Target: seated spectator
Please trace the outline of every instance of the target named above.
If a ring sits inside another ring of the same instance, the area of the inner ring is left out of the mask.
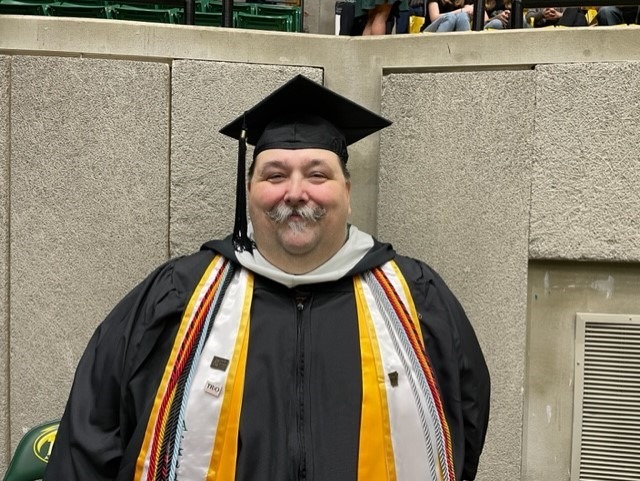
[[[426,17],[425,4],[426,4],[425,0],[409,0],[409,6],[408,10],[404,11],[399,11],[396,23],[396,34],[404,34],[409,32],[410,17],[415,16],[422,17]]]
[[[427,16],[425,24],[421,31],[426,32],[441,32],[464,31],[470,30],[470,18],[473,14],[473,5],[465,3],[472,0],[429,0],[427,6]]]
[[[625,6],[627,7],[619,6],[605,6],[599,8],[597,16],[597,23],[601,26],[606,26],[626,24],[638,24],[640,17],[640,6]]]
[[[586,15],[587,11],[583,8],[577,7],[559,8],[561,7],[548,7],[546,8],[536,8],[528,9],[525,18],[528,24],[532,24],[533,27],[537,28],[551,26],[564,26],[568,27],[585,26],[589,25]]]
[[[484,29],[505,29],[510,28],[510,20],[511,0],[488,0],[485,5],[486,19]]]
[[[527,10],[525,17],[527,23],[536,28],[538,28],[557,25],[564,12],[564,8],[555,7],[548,7],[546,8],[532,8]]]

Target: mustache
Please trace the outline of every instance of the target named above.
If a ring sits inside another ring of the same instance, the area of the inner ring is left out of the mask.
[[[265,213],[272,220],[277,223],[285,223],[292,215],[296,215],[302,218],[303,221],[318,222],[326,213],[326,209],[319,207],[314,207],[307,205],[296,207],[289,206],[284,203],[280,203],[270,210]]]

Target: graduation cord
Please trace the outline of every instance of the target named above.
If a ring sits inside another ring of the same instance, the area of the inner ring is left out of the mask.
[[[184,417],[189,396],[189,389],[198,364],[203,347],[210,333],[227,289],[235,273],[235,266],[226,259],[214,281],[209,288],[194,315],[193,320],[190,324],[183,343],[166,392],[172,394],[163,403],[160,416],[165,417],[165,421],[153,441],[152,454],[149,464],[149,470],[146,481],[174,481],[176,477],[180,444],[184,427]]]
[[[233,243],[237,252],[241,252],[245,251],[252,252],[253,244],[247,233],[246,200],[246,153],[247,147],[246,112],[245,112],[241,134],[239,139],[238,154],[237,179],[236,190],[236,203],[235,220],[233,232]]]
[[[406,372],[413,372],[417,374],[408,378],[412,393],[416,403],[428,453],[428,457],[431,479],[436,480],[455,481],[451,438],[438,386],[428,356],[410,315],[402,300],[382,269],[378,267],[364,274],[363,278],[371,290],[377,306],[384,315],[384,321],[391,336],[395,351],[397,352]],[[428,416],[425,412],[418,390],[422,392],[427,406]],[[436,439],[437,456],[433,452],[432,439]],[[439,468],[433,461],[439,459]],[[402,355],[403,352],[415,355]],[[444,479],[438,475],[441,471]]]

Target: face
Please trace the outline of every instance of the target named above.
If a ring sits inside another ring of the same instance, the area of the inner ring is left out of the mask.
[[[320,149],[303,149],[297,150],[273,149],[261,152],[255,160],[254,173],[248,184],[248,204],[256,243],[262,255],[275,265],[288,272],[295,273],[308,272],[326,261],[342,247],[346,237],[346,225],[350,210],[350,183],[344,176],[338,156],[332,152]]]

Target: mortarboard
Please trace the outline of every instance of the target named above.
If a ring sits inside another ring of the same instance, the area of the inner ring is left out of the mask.
[[[262,151],[270,149],[294,149],[317,148],[332,151],[346,164],[348,157],[347,146],[381,129],[391,125],[390,121],[348,99],[301,75],[298,75],[277,89],[261,101],[221,129],[220,133],[239,140],[238,170],[236,196],[236,212],[233,236],[235,248],[240,251],[252,249],[252,244],[247,235],[245,177],[246,143],[255,146],[253,159]]]

